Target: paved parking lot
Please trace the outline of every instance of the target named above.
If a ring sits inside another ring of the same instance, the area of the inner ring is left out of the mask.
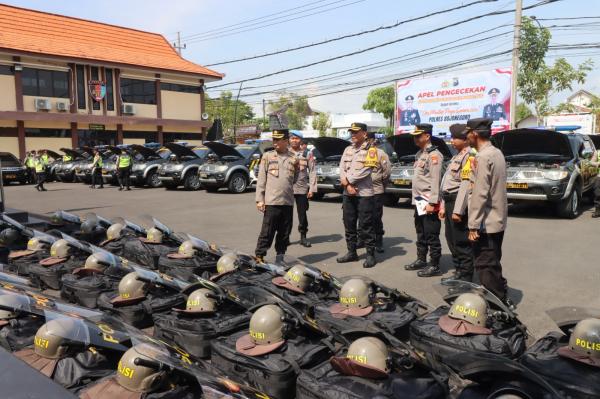
[[[518,313],[533,335],[539,336],[555,327],[543,311],[553,307],[571,305],[600,307],[600,267],[598,259],[600,220],[590,218],[590,205],[586,204],[582,216],[575,220],[556,219],[546,208],[538,206],[511,208],[508,231],[505,236],[503,266],[511,288],[510,295],[518,305]],[[122,216],[137,222],[147,221],[146,215],[153,215],[176,230],[191,233],[208,241],[253,253],[262,216],[255,209],[253,192],[237,195],[221,192],[212,194],[205,192],[167,191],[163,189],[134,189],[129,192],[121,192],[110,186],[102,190],[92,190],[82,184],[50,183],[46,193],[37,193],[32,186],[10,186],[5,189],[8,206],[42,214],[61,209],[83,215],[90,211],[106,217]],[[413,260],[416,256],[412,209],[405,203],[385,210],[384,215],[386,251],[375,268],[365,271],[361,266],[362,261],[354,264],[337,265],[334,258],[345,251],[341,213],[341,197],[329,196],[319,202],[311,202],[309,216],[309,235],[314,246],[308,250],[295,244],[290,247],[289,254],[338,275],[365,274],[389,286],[401,289],[433,305],[440,305],[441,299],[430,286],[440,278],[423,279],[403,269],[403,265]],[[452,263],[445,244],[442,268],[447,271]],[[295,229],[291,239],[293,244],[299,239]]]

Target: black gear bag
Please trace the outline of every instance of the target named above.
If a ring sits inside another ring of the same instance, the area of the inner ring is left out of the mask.
[[[106,270],[104,274],[97,273],[87,276],[80,277],[72,273],[65,274],[62,278],[62,284],[60,297],[68,301],[92,309],[97,308],[98,304],[98,299],[101,294],[105,292],[113,292],[117,290],[120,279],[126,274],[127,270],[111,267]]]
[[[9,324],[3,327],[0,327],[0,346],[11,352],[19,350],[34,344],[34,337],[38,330],[45,322],[44,318],[41,318],[34,315],[27,315],[18,318],[9,320]]]
[[[425,354],[430,366],[436,370],[440,370],[440,363],[444,363],[449,357],[465,351],[489,353],[515,359],[525,351],[527,335],[524,326],[515,321],[509,322],[495,320],[491,326],[492,334],[488,335],[476,335],[472,334],[461,336],[454,336],[446,333],[438,326],[438,320],[449,312],[449,306],[441,306],[432,312],[412,322],[410,326],[410,343],[416,350]]]
[[[530,347],[521,358],[520,363],[543,378],[566,398],[575,399],[595,399],[600,398],[600,369],[571,359],[560,356],[557,352],[559,348],[568,345],[568,337],[558,332],[551,332],[539,340]]]
[[[142,242],[140,238],[126,241],[123,247],[123,257],[134,263],[153,269],[157,268],[159,258],[177,250],[178,246],[175,244],[171,245],[163,244],[149,244]]]
[[[247,331],[241,331],[228,337],[221,337],[213,340],[211,348],[211,362],[228,376],[235,380],[244,381],[249,385],[256,388],[275,399],[288,399],[294,397],[296,390],[296,379],[302,369],[313,367],[331,357],[332,353],[329,347],[319,338],[310,338],[303,336],[297,336],[287,339],[286,343],[276,350],[266,355],[253,357],[241,354],[236,351],[236,340],[247,333]]]
[[[78,257],[72,257],[69,259],[56,265],[48,266],[43,266],[39,263],[31,264],[29,268],[29,278],[33,286],[42,289],[47,289],[60,290],[62,285],[62,276],[71,272],[78,267],[80,267],[85,260],[82,260]]]

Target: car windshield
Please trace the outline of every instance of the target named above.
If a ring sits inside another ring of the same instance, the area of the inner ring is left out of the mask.
[[[236,150],[241,153],[241,154],[244,158],[248,158],[256,149],[256,146],[244,145],[240,145],[235,147]]]

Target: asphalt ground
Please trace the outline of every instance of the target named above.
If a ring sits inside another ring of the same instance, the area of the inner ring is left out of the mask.
[[[535,338],[557,328],[544,311],[559,306],[575,306],[600,307],[600,219],[590,219],[591,203],[587,201],[581,216],[574,220],[558,219],[552,215],[552,211],[543,205],[511,206],[508,227],[504,240],[502,265],[510,287],[509,295],[518,305],[517,313]],[[153,215],[177,231],[190,233],[207,241],[253,254],[262,216],[255,208],[254,192],[236,195],[222,191],[217,193],[177,191],[168,191],[164,189],[135,189],[120,192],[114,186],[107,186],[102,190],[93,190],[80,183],[49,183],[47,192],[38,192],[31,186],[10,186],[5,188],[8,207],[44,214],[60,209],[82,215],[90,211],[109,218],[119,216],[147,225],[147,215]],[[414,260],[416,256],[413,210],[407,202],[384,209],[385,253],[377,256],[380,262],[374,269],[362,269],[363,249],[360,262],[338,265],[334,259],[345,252],[345,247],[340,195],[328,195],[323,201],[311,201],[309,213],[309,236],[313,246],[307,249],[297,245],[299,237],[295,227],[292,236],[288,255],[299,258],[337,276],[363,274],[386,285],[403,290],[432,305],[439,305],[443,302],[431,285],[439,281],[439,277],[419,278],[415,272],[404,271],[403,265]],[[452,264],[442,231],[443,254],[441,266],[448,276]],[[275,257],[272,250],[268,258]]]

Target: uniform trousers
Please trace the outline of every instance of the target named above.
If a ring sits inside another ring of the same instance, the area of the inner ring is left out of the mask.
[[[298,220],[298,231],[302,234],[306,234],[308,231],[308,223],[307,212],[309,209],[309,200],[306,194],[294,194]],[[292,227],[290,224],[290,232]]]
[[[374,231],[376,236],[384,236],[384,231],[383,222],[382,220],[383,216],[384,200],[385,194],[374,194],[374,208],[373,217]]]
[[[473,248],[471,243],[468,239],[469,230],[467,224],[468,216],[466,213],[462,215],[461,222],[456,222],[452,221],[452,215],[454,211],[456,196],[451,194],[447,196],[444,194],[445,210],[445,235],[448,246],[452,255],[455,266],[458,273],[469,276],[473,276]]]
[[[501,259],[502,255],[502,245],[504,232],[492,233],[485,233],[481,232],[478,240],[474,242],[473,246],[474,260],[474,265],[479,277],[481,284],[495,295],[503,301],[506,297],[508,284],[502,273]]]
[[[126,187],[128,190],[130,187],[130,167],[128,167],[120,168],[122,167],[118,168],[118,179],[119,185],[122,187]]]
[[[36,175],[37,183],[36,187],[39,189],[45,190],[44,189],[44,183],[46,179],[46,173],[44,172],[37,172]]]
[[[266,205],[261,229],[257,242],[255,252],[256,256],[265,257],[275,238],[275,250],[278,255],[286,253],[289,242],[289,236],[293,219],[293,206],[289,205]]]
[[[438,262],[441,257],[442,248],[439,236],[441,228],[441,222],[438,217],[438,213],[427,214],[419,216],[415,209],[414,218],[414,222],[417,235],[417,239],[416,243],[417,247],[417,253],[418,259],[426,261],[428,252],[432,261]]]
[[[345,230],[345,235],[348,251],[355,251],[357,247],[358,235],[359,235],[367,250],[375,248],[375,232],[373,219],[374,209],[374,197],[365,197],[344,195],[342,208],[343,210],[343,219]],[[357,230],[357,223],[359,227]]]
[[[99,185],[102,189],[103,185],[102,172],[101,168],[95,166],[92,170],[92,179],[91,183],[93,187],[94,186]]]
[[[594,202],[595,208],[600,209],[600,174],[596,179],[594,186]]]

